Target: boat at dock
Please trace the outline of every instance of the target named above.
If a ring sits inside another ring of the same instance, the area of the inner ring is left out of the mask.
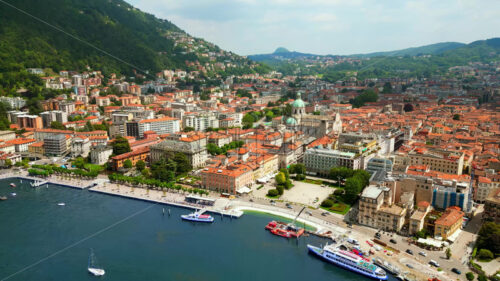
[[[388,278],[387,273],[383,269],[353,253],[346,251],[332,245],[327,245],[322,248],[316,247],[308,244],[307,247],[309,252],[327,261],[340,267],[370,278],[378,280],[387,280]]]
[[[37,180],[35,181],[34,181],[30,183],[31,187],[36,188],[34,187],[38,187],[47,183],[48,183],[47,181]]]
[[[12,187],[16,187],[17,186],[13,183],[10,183],[11,188]]]
[[[288,238],[297,238],[304,234],[305,230],[304,228],[301,228],[295,225],[295,221],[305,208],[305,206],[298,214],[295,218],[292,223],[288,223],[277,221],[272,221],[268,223],[265,227],[265,229],[269,230],[272,234],[283,237]]]
[[[0,196],[0,201],[4,201],[8,199],[6,196]]]
[[[199,222],[203,222],[210,223],[214,222],[214,218],[213,217],[209,215],[203,214],[204,211],[203,210],[201,211],[197,211],[193,213],[186,215],[181,215],[181,218],[184,220]]]

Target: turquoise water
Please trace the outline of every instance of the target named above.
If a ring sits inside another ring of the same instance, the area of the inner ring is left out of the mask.
[[[315,237],[305,237],[297,240],[289,240],[272,235],[263,229],[270,217],[265,215],[247,214],[239,219],[222,219],[217,215],[215,224],[201,224],[180,221],[180,216],[189,210],[62,187],[52,186],[32,189],[26,181],[22,184],[15,181],[0,181],[0,196],[9,195],[9,200],[0,202],[0,280],[94,280],[98,278],[89,275],[86,268],[90,248],[93,248],[100,265],[107,271],[102,280],[205,280],[369,280],[363,277],[328,264],[308,254],[305,247],[307,243],[319,244],[325,241]],[[162,216],[162,208],[171,209],[171,216]],[[9,182],[16,182],[17,188],[10,188]],[[10,192],[17,192],[17,197],[10,197]],[[58,206],[57,202],[64,202],[67,206]]]

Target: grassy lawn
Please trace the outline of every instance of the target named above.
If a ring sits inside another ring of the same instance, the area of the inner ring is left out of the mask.
[[[88,171],[95,171],[99,172],[103,170],[104,168],[102,166],[94,164],[89,163],[85,163],[87,164],[84,164],[84,169],[86,169]]]
[[[344,215],[350,210],[351,206],[348,204],[347,204],[340,202],[335,202],[333,206],[329,208],[324,207],[320,207],[323,209],[330,212],[339,214]]]
[[[339,186],[329,182],[320,180],[306,178],[306,179],[300,181],[306,183],[318,185],[325,185],[330,187],[339,188],[343,188]]]

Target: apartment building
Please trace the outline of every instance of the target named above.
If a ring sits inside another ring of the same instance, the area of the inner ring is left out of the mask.
[[[234,166],[229,166],[224,168],[208,167],[203,169],[201,173],[202,183],[202,187],[211,190],[218,192],[225,193],[235,194],[240,189],[246,186],[250,186],[253,182],[253,176],[252,169],[245,165],[236,165]]]
[[[174,154],[178,152],[183,153],[188,157],[193,168],[197,168],[205,166],[208,156],[206,148],[207,142],[207,138],[205,134],[197,132],[192,132],[188,133],[179,133],[170,135],[162,142],[151,146],[151,161],[154,162],[158,161],[166,156]]]
[[[48,128],[50,128],[51,124],[51,123],[56,121],[61,123],[62,124],[68,122],[68,114],[65,112],[59,110],[55,110],[53,111],[47,111],[40,113],[40,117],[42,118],[43,127]]]
[[[347,167],[353,169],[360,169],[361,165],[361,161],[360,157],[355,155],[354,153],[328,149],[316,148],[307,149],[304,155],[304,163],[308,172],[309,173],[324,176],[328,175],[330,170],[332,167],[341,166]]]
[[[137,121],[131,121],[126,123],[127,136],[133,136],[142,139],[144,136],[144,132],[148,131],[152,131],[159,135],[176,133],[180,131],[180,124],[179,120],[171,117],[166,116],[161,118],[153,119],[148,119]]]
[[[184,114],[183,117],[183,127],[190,127],[194,128],[195,131],[204,131],[208,128],[219,128],[219,121],[215,115],[215,114],[211,113],[209,114]]]
[[[102,165],[108,162],[109,158],[113,153],[113,151],[112,147],[107,146],[103,145],[100,145],[95,147],[90,151],[91,163],[93,164]]]
[[[70,137],[62,134],[58,134],[56,135],[46,136],[43,140],[44,146],[43,144],[44,150],[46,155],[53,156],[60,156],[65,155],[68,151],[68,139],[70,139]]]
[[[133,166],[135,166],[137,162],[141,160],[145,162],[147,162],[150,154],[150,150],[149,147],[143,147],[133,151],[115,156],[111,158],[113,170],[117,171],[123,169],[124,167],[124,162],[128,160],[130,160],[131,161]]]
[[[445,173],[452,174],[461,175],[463,171],[464,161],[464,153],[435,150],[429,150],[425,148],[416,148],[408,154],[410,161],[410,165],[428,165],[431,170]]]
[[[389,231],[399,232],[404,225],[407,208],[394,204],[392,200],[393,196],[393,192],[391,188],[387,187],[370,185],[363,190],[359,202],[358,223],[379,229],[383,229]]]
[[[481,176],[479,176],[477,182],[477,186],[475,194],[475,201],[479,203],[483,203],[490,194],[491,192],[495,187],[494,183],[489,178]]]
[[[43,128],[43,125],[42,118],[36,115],[18,115],[17,118],[17,124],[19,128],[30,128],[39,129]]]
[[[413,235],[419,231],[424,227],[425,218],[428,213],[431,209],[431,206],[429,202],[425,201],[419,201],[417,205],[417,210],[413,213],[409,219],[409,235]]]
[[[464,212],[462,212],[460,208],[456,207],[448,207],[445,211],[434,223],[434,236],[437,238],[442,238],[443,241],[447,239],[454,234],[457,230],[461,229],[463,222]]]

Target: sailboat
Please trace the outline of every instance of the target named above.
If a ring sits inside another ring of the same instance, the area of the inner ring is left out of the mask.
[[[105,274],[105,270],[98,267],[100,266],[97,265],[97,261],[95,257],[92,249],[91,248],[88,263],[88,271],[95,276],[102,276]]]

